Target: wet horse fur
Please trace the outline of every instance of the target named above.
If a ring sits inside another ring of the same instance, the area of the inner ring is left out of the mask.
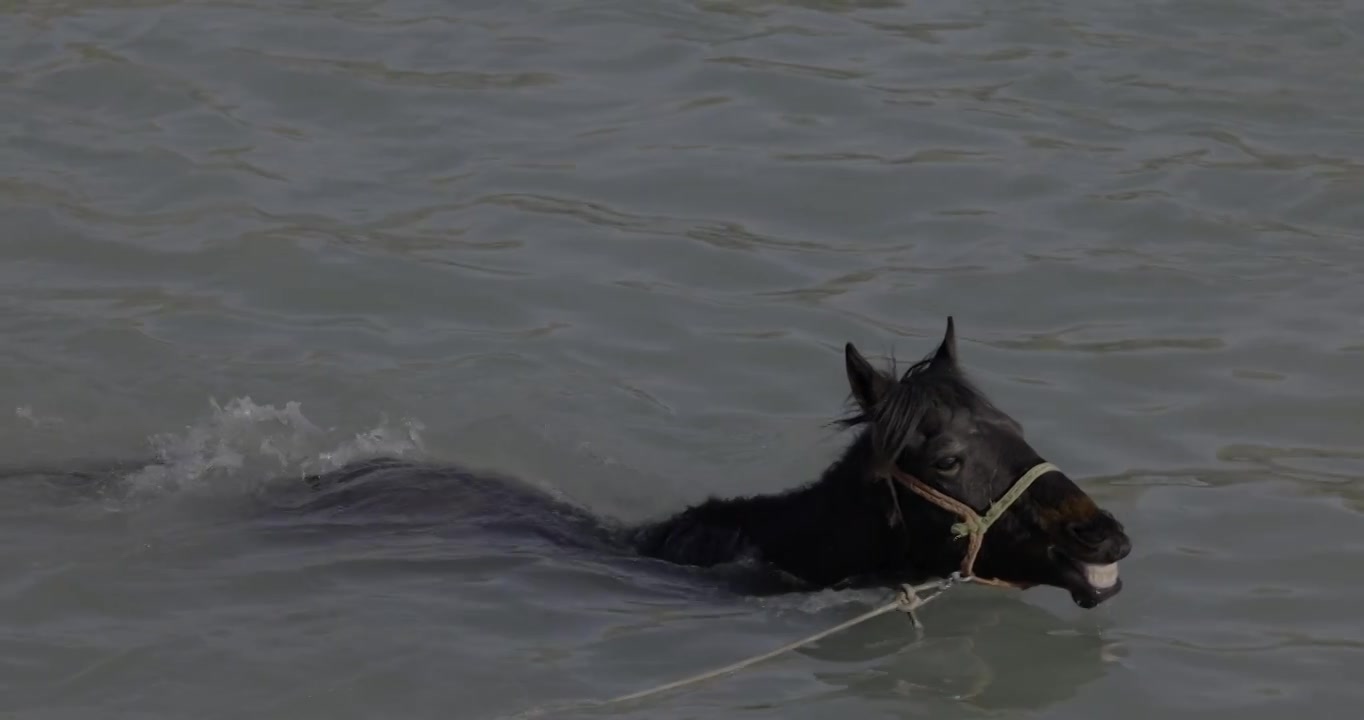
[[[893,486],[877,471],[892,464],[981,513],[1042,457],[1025,438],[1020,424],[990,402],[966,377],[958,362],[953,321],[950,317],[939,347],[899,375],[875,369],[850,342],[845,347],[845,371],[855,409],[838,423],[855,434],[840,456],[811,482],[780,493],[744,497],[711,498],[663,518],[636,525],[623,525],[599,518],[521,483],[454,470],[427,469],[430,483],[457,481],[484,505],[496,505],[500,512],[479,517],[506,532],[532,532],[555,544],[628,553],[690,568],[749,567],[784,578],[776,587],[764,584],[767,592],[893,585],[949,575],[959,568],[967,543],[948,530],[959,518],[900,486]],[[1042,475],[988,532],[974,568],[976,575],[1009,581],[1023,587],[1052,586],[1066,590],[1080,607],[1091,608],[1121,591],[1116,564],[1130,552],[1130,541],[1120,523],[1059,470]],[[385,473],[411,472],[410,464],[380,459],[309,479],[312,489],[329,493],[329,504],[345,505],[365,497],[355,485]]]

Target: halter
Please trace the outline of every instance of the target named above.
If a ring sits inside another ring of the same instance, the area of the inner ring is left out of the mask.
[[[952,525],[951,529],[954,536],[959,538],[969,536],[969,544],[960,569],[961,576],[986,584],[1007,587],[1023,588],[1027,585],[996,579],[974,577],[972,571],[986,532],[1026,491],[1035,480],[1050,471],[1059,471],[1058,467],[1048,462],[1041,462],[1028,470],[997,500],[981,515],[964,503],[949,496],[893,466],[882,476],[887,480],[894,500],[895,496],[895,486],[892,480],[904,486],[931,503],[960,517],[962,521]],[[897,499],[895,513],[899,512]]]

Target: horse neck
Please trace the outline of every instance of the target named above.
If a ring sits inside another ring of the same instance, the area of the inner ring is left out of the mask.
[[[928,577],[943,577],[958,569],[964,545],[951,534],[950,526],[959,519],[902,486],[876,476],[870,435],[864,431],[815,483],[780,494],[733,501],[737,504],[752,503],[755,520],[746,529],[761,549],[764,558],[786,568],[801,568],[795,575],[817,579],[815,584],[826,584],[858,577],[871,581],[919,582]]]
[[[688,564],[708,565],[741,559],[737,555],[755,551],[761,559],[816,586],[825,586],[854,577],[869,577],[903,569],[904,528],[891,523],[891,490],[871,477],[870,441],[864,432],[816,482],[778,494],[708,500],[650,528],[644,536],[645,552]]]
[[[770,511],[771,531],[781,538],[768,553],[788,548],[800,552],[799,558],[790,558],[787,562],[804,564],[808,572],[821,578],[821,584],[858,577],[902,571],[906,528],[898,520],[891,488],[872,474],[873,458],[869,433],[861,433],[839,459],[827,468],[818,480],[802,488],[774,497]]]

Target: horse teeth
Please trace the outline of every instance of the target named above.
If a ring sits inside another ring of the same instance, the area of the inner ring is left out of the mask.
[[[1087,582],[1096,589],[1105,589],[1114,585],[1118,578],[1118,567],[1117,563],[1101,565],[1084,563],[1082,566]]]

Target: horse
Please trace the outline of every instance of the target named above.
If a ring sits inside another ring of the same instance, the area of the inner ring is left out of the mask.
[[[515,480],[448,468],[415,469],[408,461],[376,459],[305,478],[311,491],[326,493],[326,506],[343,507],[375,501],[379,478],[412,481],[415,472],[428,478],[425,485],[458,482],[463,516],[507,532],[532,532],[554,543],[595,551],[621,552],[690,569],[754,567],[781,581],[753,583],[751,593],[774,593],[885,587],[956,576],[1024,589],[1046,585],[1068,591],[1074,603],[1088,610],[1117,595],[1123,586],[1116,565],[1130,553],[1131,542],[1122,524],[1033,448],[1018,422],[996,406],[970,381],[959,362],[952,316],[937,347],[900,374],[875,369],[850,341],[844,345],[844,362],[852,409],[834,423],[855,435],[842,452],[817,478],[789,490],[753,496],[711,497],[665,517],[632,524],[616,523]]]

